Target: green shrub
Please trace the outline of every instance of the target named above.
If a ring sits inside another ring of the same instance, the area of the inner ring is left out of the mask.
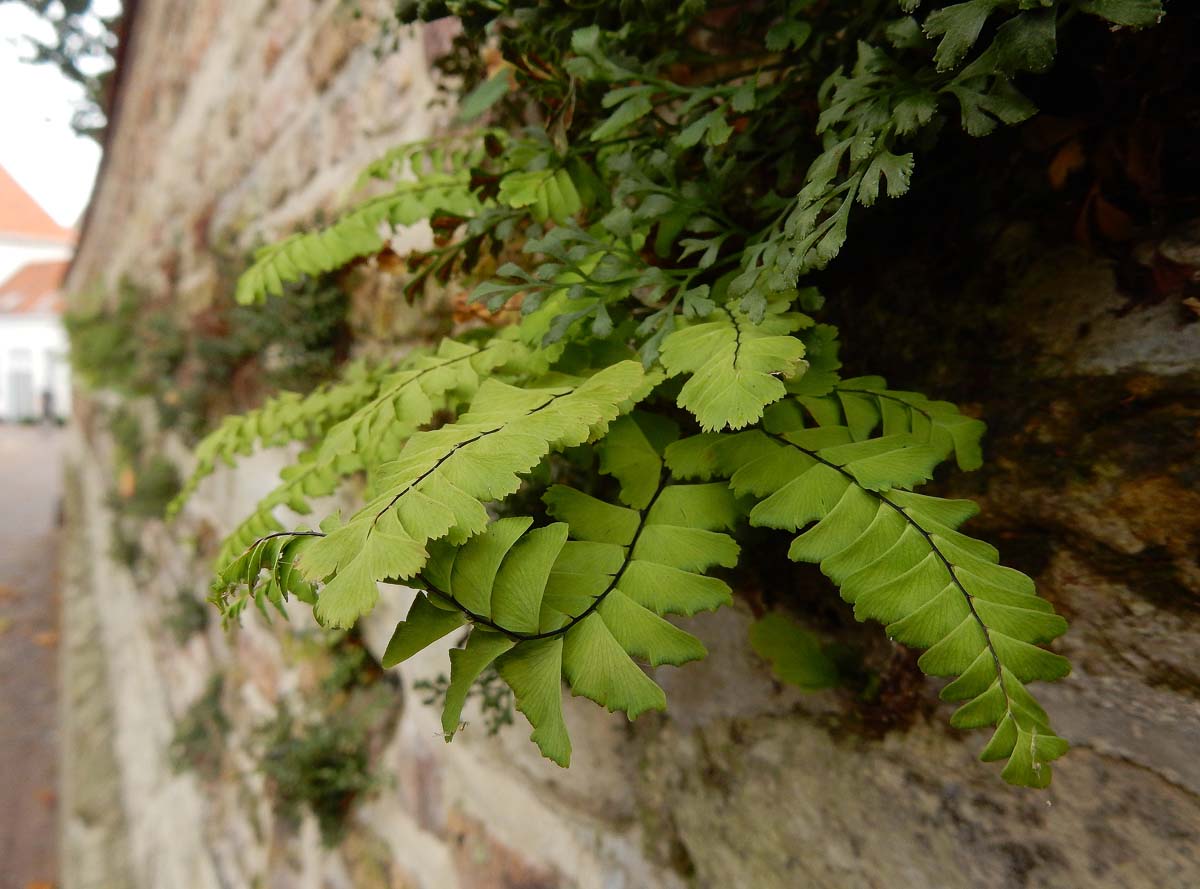
[[[264,391],[286,388],[304,391],[329,377],[343,360],[349,338],[345,319],[349,301],[333,275],[290,285],[287,297],[273,298],[260,306],[238,306],[227,294],[197,317],[184,315],[173,300],[157,299],[127,280],[121,282],[114,307],[108,307],[97,292],[80,301],[89,306],[67,313],[66,324],[71,341],[71,361],[79,379],[93,389],[110,389],[128,396],[152,398],[162,427],[194,435],[205,430],[215,410],[227,410],[241,399],[253,399]],[[233,391],[248,381],[253,382],[245,392]]]

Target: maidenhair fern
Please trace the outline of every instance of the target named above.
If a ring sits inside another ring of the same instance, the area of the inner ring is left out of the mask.
[[[384,465],[377,495],[360,511],[343,524],[333,522],[329,534],[306,550],[301,569],[310,581],[327,580],[315,609],[318,618],[333,626],[347,626],[372,609],[378,595],[375,582],[387,578],[408,579],[420,572],[429,557],[426,544],[443,539],[461,545],[487,528],[489,520],[484,504],[504,499],[519,489],[522,475],[532,471],[552,449],[579,445],[599,437],[642,385],[645,376],[639,363],[625,360],[578,382],[564,380],[565,385],[517,388],[490,378],[481,386],[471,408],[454,423],[412,435],[392,463]]]
[[[364,399],[370,399],[380,386],[380,373],[357,363],[344,370],[342,380],[321,386],[304,397],[294,392],[284,392],[270,399],[261,407],[245,414],[226,416],[218,427],[201,442],[195,453],[196,465],[186,485],[168,508],[168,515],[174,515],[194,492],[199,483],[216,469],[219,463],[233,466],[237,457],[252,453],[255,446],[275,447],[294,441],[304,441],[323,437],[341,420],[358,409]],[[290,499],[285,495],[271,506],[286,502]]]
[[[401,146],[371,164],[360,176],[360,186],[374,180],[391,181],[406,175],[416,177],[396,183],[390,190],[367,201],[322,231],[299,233],[259,250],[252,265],[239,278],[236,295],[239,302],[248,303],[283,293],[283,282],[339,269],[356,259],[376,255],[387,245],[391,229],[429,219],[435,212],[463,217],[474,215],[481,205],[470,185],[470,169],[486,156],[481,138],[464,146],[444,141]]]
[[[956,529],[978,511],[974,503],[913,494],[910,489],[929,479],[941,456],[927,441],[907,431],[870,437],[874,426],[819,425],[814,417],[783,403],[768,413],[761,430],[707,437],[702,444],[715,456],[697,461],[695,449],[673,461],[674,472],[712,477],[714,464],[736,494],[757,501],[748,514],[749,524],[797,533],[787,553],[792,560],[818,563],[859,617],[883,622],[891,639],[926,650],[918,665],[929,675],[957,677],[941,693],[946,700],[966,701],[950,720],[958,727],[997,727],[983,759],[1009,759],[1002,776],[1014,783],[1039,786],[1050,780],[1045,764],[1065,752],[1066,743],[1052,732],[1046,715],[1023,686],[1030,681],[1062,678],[1070,669],[1063,658],[1036,646],[1062,634],[1067,626],[1046,601],[1037,597],[1032,579],[1000,564],[995,548]]]
[[[1027,685],[1067,675],[1066,660],[1043,647],[1066,629],[1028,576],[1000,564],[997,550],[960,530],[977,507],[914,492],[947,460],[968,471],[980,467],[983,424],[945,402],[890,388],[879,377],[840,378],[836,329],[817,321],[823,298],[801,278],[838,256],[855,206],[902,195],[919,172],[914,150],[954,121],[974,137],[1035,114],[1013,77],[1049,68],[1059,36],[1078,12],[1103,17],[1115,27],[1153,25],[1163,12],[1156,0],[968,0],[956,3],[766,4],[739,7],[736,19],[700,4],[534,4],[461,1],[402,4],[405,19],[458,14],[467,30],[459,50],[496,40],[506,67],[487,72],[471,54],[454,61],[470,94],[463,119],[490,115],[494,128],[395,150],[368,168],[363,181],[401,181],[326,227],[264,249],[239,282],[238,297],[250,303],[302,276],[326,272],[384,251],[395,228],[428,219],[436,243],[407,257],[409,296],[433,282],[465,284],[491,312],[509,309],[520,320],[484,326],[372,371],[359,368],[306,398],[285,395],[246,417],[229,419],[198,450],[196,471],[179,504],[221,460],[294,439],[308,442],[299,460],[225,544],[214,600],[232,620],[252,601],[265,611],[299,598],[326,626],[348,627],[373,609],[384,581],[418,591],[384,656],[391,667],[453,634],[442,721],[447,741],[455,735],[472,684],[484,675],[507,682],[542,754],[565,766],[572,752],[562,704],[563,687],[631,718],[666,706],[665,694],[644,667],[679,666],[706,655],[701,642],[666,619],[730,605],[734,594],[721,572],[736,566],[747,527],[774,528],[790,537],[789,558],[818,565],[860,619],[878,621],[894,641],[922,650],[923,671],[950,679],[941,696],[960,703],[951,724],[992,730],[982,754],[1012,783],[1041,788],[1066,747]],[[278,508],[303,513],[349,480],[366,505],[289,530]],[[754,643],[778,663],[790,663],[777,622],[763,624]],[[831,665],[800,684],[829,685]]]

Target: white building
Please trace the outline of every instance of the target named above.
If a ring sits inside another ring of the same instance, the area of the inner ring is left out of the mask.
[[[67,338],[61,317],[63,305],[60,292],[67,265],[65,260],[29,263],[0,285],[0,420],[9,422],[51,417],[65,418],[69,413],[71,389]]]
[[[0,281],[5,280],[27,263],[42,260],[66,260],[72,256],[76,236],[74,232],[57,224],[37,203],[4,169],[0,166]]]
[[[66,418],[70,403],[70,374],[67,356],[67,339],[61,318],[63,305],[60,291],[74,243],[74,233],[61,227],[0,167],[0,422],[41,418],[51,414]]]

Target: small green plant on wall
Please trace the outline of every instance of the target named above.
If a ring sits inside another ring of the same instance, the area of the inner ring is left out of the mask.
[[[397,665],[450,633],[470,632],[451,654],[442,725],[452,739],[475,680],[491,671],[508,686],[543,755],[566,767],[572,747],[562,708],[562,687],[633,718],[666,707],[665,694],[641,666],[680,665],[706,656],[703,644],[665,618],[721,608],[733,599],[722,573],[755,556],[741,547],[748,525],[787,535],[790,560],[816,564],[860,619],[880,622],[890,638],[919,650],[924,673],[950,679],[941,697],[958,703],[953,726],[991,731],[982,755],[1011,783],[1044,788],[1066,746],[1028,686],[1068,675],[1068,662],[1045,647],[1067,628],[1028,576],[1002,564],[996,548],[962,531],[977,506],[916,492],[946,462],[968,471],[980,467],[983,424],[943,401],[889,386],[881,377],[840,375],[839,332],[819,319],[823,301],[810,276],[837,257],[861,209],[904,194],[919,169],[915,151],[954,127],[978,137],[1036,114],[1020,79],[1051,67],[1058,43],[1090,16],[1122,29],[1154,25],[1163,13],[1157,0],[998,0],[751,4],[710,8],[704,3],[533,4],[464,2],[401,4],[404,20],[458,14],[465,28],[443,65],[463,77],[462,132],[392,151],[365,171],[364,180],[389,186],[322,230],[296,234],[262,250],[237,284],[238,300],[253,306],[297,281],[385,251],[389,228],[429,220],[435,246],[408,256],[409,294],[435,284],[472,289],[485,321],[381,370],[350,369],[343,380],[226,421],[197,449],[198,469],[175,508],[209,471],[258,444],[306,441],[302,456],[224,545],[214,601],[232,621],[252,602],[264,609],[297,597],[329,627],[350,627],[379,601],[378,582],[403,583],[420,591],[389,644],[383,665]],[[357,513],[317,516],[307,527],[285,528],[275,514],[281,504],[299,511],[361,472],[367,501]],[[758,648],[815,687],[830,684],[829,669],[779,651],[786,634],[769,625],[755,637]],[[488,69],[479,50],[493,41],[504,61]]]
[[[113,442],[113,476],[116,484],[108,497],[113,519],[111,555],[119,563],[133,570],[142,559],[141,534],[143,525],[147,520],[162,519],[167,506],[180,491],[180,475],[175,465],[161,455],[147,450],[146,439],[141,422],[128,405],[122,405],[108,415],[107,423]]]
[[[359,795],[375,786],[370,767],[366,733],[360,725],[338,719],[317,719],[305,722],[299,722],[288,708],[282,707],[274,720],[261,728],[258,736],[264,749],[259,765],[271,784],[276,811],[286,823],[295,824],[306,809],[316,818],[324,843],[335,846],[343,834],[350,806]]]
[[[153,400],[160,429],[175,429],[192,438],[209,428],[211,417],[238,404],[252,404],[262,391],[291,390],[307,391],[330,377],[342,362],[348,336],[346,317],[349,300],[335,276],[326,274],[290,284],[287,294],[252,306],[238,305],[226,291],[215,304],[189,316],[173,300],[160,298],[128,279],[120,281],[111,300],[98,288],[83,294],[65,320],[71,341],[72,363],[78,379],[86,386]],[[119,412],[109,425],[120,439]]]
[[[169,759],[174,770],[178,773],[190,770],[209,780],[215,780],[220,774],[223,764],[227,738],[231,725],[222,702],[226,681],[222,674],[214,673],[209,679],[204,692],[190,705],[177,722],[168,751]]]
[[[165,623],[178,644],[184,644],[207,628],[211,611],[200,598],[195,595],[191,589],[182,588],[167,602]]]
[[[344,835],[355,803],[382,783],[372,768],[372,757],[398,715],[399,696],[356,633],[333,631],[307,641],[311,663],[319,668],[320,680],[316,687],[303,695],[303,712],[282,701],[274,718],[256,729],[259,768],[268,781],[276,812],[285,824],[294,826],[306,811],[315,818],[326,845],[335,846]]]
[[[249,749],[254,755],[255,769],[263,775],[276,814],[289,829],[294,828],[305,814],[313,815],[326,845],[335,846],[345,834],[354,805],[363,795],[382,786],[370,765],[381,741],[390,730],[399,711],[399,695],[354,633],[333,631],[300,638],[296,655],[318,678],[293,701],[278,700],[274,715],[254,728]],[[175,772],[192,772],[207,781],[216,781],[236,767],[226,756],[234,717],[227,708],[230,679],[223,673],[212,674],[202,694],[180,715],[167,753]]]

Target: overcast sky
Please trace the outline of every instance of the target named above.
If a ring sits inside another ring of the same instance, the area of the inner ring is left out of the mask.
[[[24,36],[32,35],[48,40],[53,33],[49,26],[21,4],[0,3],[0,164],[62,225],[75,226],[88,200],[100,157],[100,148],[93,139],[76,136],[69,126],[72,115],[83,89],[65,78],[51,65],[30,65],[19,61],[30,54]],[[107,16],[119,8],[119,0],[107,0],[98,4],[99,11]]]

